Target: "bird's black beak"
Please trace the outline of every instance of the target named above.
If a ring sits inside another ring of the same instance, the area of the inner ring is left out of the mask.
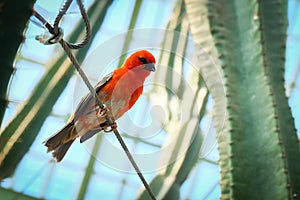
[[[147,63],[149,64],[145,64],[144,67],[146,70],[154,72],[155,70],[155,64],[153,63]]]

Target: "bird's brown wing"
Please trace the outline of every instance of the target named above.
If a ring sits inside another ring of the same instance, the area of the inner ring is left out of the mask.
[[[92,94],[90,93],[87,94],[87,95],[82,98],[75,111],[74,116],[74,121],[78,121],[77,120],[80,116],[84,116],[88,114],[88,113],[95,112],[95,107],[91,104],[94,104],[95,101]],[[94,88],[97,93],[98,93],[101,88],[106,84],[107,84],[110,79],[112,78],[113,74],[113,72],[112,72],[107,75],[100,81],[97,84]]]
[[[95,106],[95,101],[93,95],[90,93],[89,93],[85,96],[84,96],[78,105],[74,113],[74,119],[75,123],[77,121],[79,117],[91,118],[91,120],[94,120],[96,117],[96,113],[99,108],[98,106]],[[102,127],[99,125],[90,130],[80,137],[80,142],[83,142],[90,138],[97,133],[102,130]],[[113,76],[113,72],[107,75],[100,81],[97,84],[94,88],[97,93],[98,93],[105,84],[107,84],[112,77]],[[102,119],[98,119],[100,123],[101,120],[102,122]],[[105,119],[103,119],[103,120],[105,123]]]
[[[62,160],[66,153],[69,148],[78,135],[77,128],[76,130],[75,123],[77,119],[81,116],[86,117],[92,117],[95,111],[93,106],[88,106],[94,104],[93,96],[90,93],[83,97],[78,106],[73,116],[65,126],[59,131],[44,142],[48,148],[47,152],[53,151],[53,156],[58,162]],[[100,126],[96,127],[89,131],[81,137],[80,141],[83,142],[91,137],[98,132],[102,130]],[[101,80],[95,87],[97,93],[112,77],[113,73],[110,73]]]

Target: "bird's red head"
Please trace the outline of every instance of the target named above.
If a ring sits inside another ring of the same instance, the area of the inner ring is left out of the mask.
[[[130,56],[125,62],[123,66],[127,68],[128,69],[139,69],[144,70],[150,74],[151,71],[155,71],[155,62],[156,64],[155,57],[148,51],[144,50],[140,50],[130,55]]]

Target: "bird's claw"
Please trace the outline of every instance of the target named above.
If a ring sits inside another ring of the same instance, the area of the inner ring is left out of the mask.
[[[101,117],[105,117],[107,115],[108,109],[106,105],[104,104],[103,103],[103,108],[101,108],[97,111],[96,115],[99,119]]]
[[[117,125],[116,122],[113,122],[110,126],[110,128],[108,131],[107,129],[109,126],[103,127],[103,131],[105,132],[109,132],[113,131],[117,129]]]

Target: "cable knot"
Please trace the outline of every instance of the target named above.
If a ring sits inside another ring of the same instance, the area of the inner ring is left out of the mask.
[[[57,43],[63,39],[64,32],[62,28],[58,27],[57,31],[56,31],[57,33],[44,32],[46,33],[39,35],[38,35],[34,38],[37,40],[42,43],[46,45],[49,45]]]

